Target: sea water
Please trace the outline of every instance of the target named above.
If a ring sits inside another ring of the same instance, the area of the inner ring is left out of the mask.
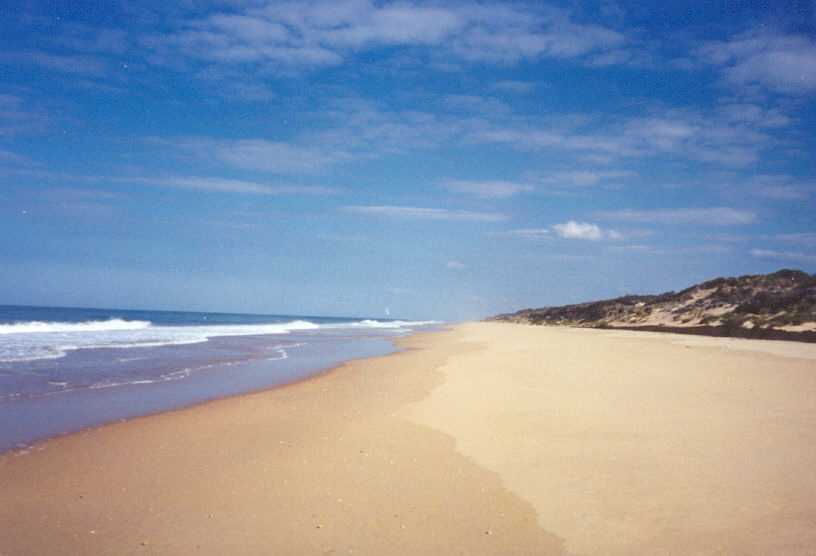
[[[236,314],[38,307],[0,306],[0,452],[41,439],[120,419],[168,410],[215,398],[276,386],[299,380],[351,359],[387,354],[395,349],[391,339],[438,323],[309,316]]]

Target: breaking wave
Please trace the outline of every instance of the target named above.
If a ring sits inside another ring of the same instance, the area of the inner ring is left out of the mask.
[[[118,349],[177,345],[201,343],[217,337],[288,334],[292,332],[304,332],[330,328],[410,330],[412,326],[435,324],[431,321],[387,321],[365,320],[343,323],[319,324],[305,320],[293,320],[288,322],[252,324],[186,325],[180,326],[160,325],[144,320],[109,319],[96,321],[74,322],[54,322],[32,321],[0,324],[0,362],[20,362],[64,357],[68,352],[83,349]]]

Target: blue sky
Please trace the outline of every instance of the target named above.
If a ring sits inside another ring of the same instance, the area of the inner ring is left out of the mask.
[[[681,288],[713,276],[768,272],[785,266],[816,272],[816,6],[814,2],[543,2],[194,1],[177,2],[6,2],[0,13],[0,303],[378,316],[459,319],[530,307]]]

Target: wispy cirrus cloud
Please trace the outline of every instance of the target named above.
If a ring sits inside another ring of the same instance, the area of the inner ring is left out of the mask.
[[[311,145],[297,141],[287,142],[253,138],[249,139],[229,140],[195,137],[169,138],[153,138],[146,141],[191,154],[201,159],[216,160],[230,167],[281,174],[317,173],[341,161],[350,159],[351,155],[342,149],[331,149],[329,145],[319,144]]]
[[[805,263],[816,263],[816,253],[810,253],[787,251],[783,251],[767,249],[752,249],[750,252],[751,256],[758,258],[763,258],[790,261]]]
[[[30,198],[31,204],[27,204],[31,212],[35,214],[40,211],[63,214],[75,218],[107,219],[115,216],[128,198],[123,193],[78,187],[49,187],[41,190],[28,191],[18,197],[22,199]]]
[[[313,195],[320,196],[336,194],[338,190],[334,188],[319,186],[268,184],[244,180],[229,179],[214,177],[178,176],[151,178],[147,177],[127,178],[117,178],[116,181],[127,183],[136,183],[151,186],[197,191],[206,191],[224,193],[250,194],[279,196],[286,195]]]
[[[448,180],[441,183],[442,187],[451,191],[488,199],[501,199],[511,197],[520,193],[530,192],[534,190],[533,186],[527,184],[500,180],[488,181]]]
[[[15,153],[4,149],[0,149],[0,165],[4,165],[8,164],[13,165],[27,165],[31,163],[30,159],[21,155]]]
[[[117,55],[126,53],[130,46],[128,32],[122,29],[100,28],[74,22],[66,22],[59,25],[61,33],[53,36],[54,43],[75,51],[88,53]]]
[[[581,169],[579,170],[558,171],[550,173],[542,174],[537,181],[541,183],[553,186],[582,187],[594,186],[607,181],[618,181],[625,178],[638,176],[636,172],[627,170],[591,170]]]
[[[344,206],[339,209],[344,212],[395,219],[454,221],[495,222],[509,219],[505,214],[490,212],[479,212],[438,208],[384,205],[360,205],[358,206]]]
[[[44,69],[61,73],[98,77],[106,74],[108,67],[104,59],[89,55],[76,55],[54,54],[36,50],[17,52],[7,52],[0,54],[0,62],[22,63],[35,65]]]
[[[494,233],[492,235],[500,237],[510,237],[521,238],[531,240],[552,239],[552,231],[548,228],[523,228],[521,229],[517,229]]]
[[[209,161],[217,161],[235,168],[276,173],[318,173],[338,164],[356,160],[367,160],[409,152],[461,146],[465,148],[486,145],[502,145],[524,151],[562,151],[580,159],[606,163],[620,161],[618,168],[587,168],[587,162],[572,170],[567,165],[549,174],[533,173],[529,183],[506,180],[450,180],[449,189],[484,197],[500,198],[531,190],[533,182],[557,188],[587,187],[602,184],[620,184],[637,175],[634,171],[619,167],[635,159],[666,157],[729,167],[740,167],[756,163],[763,151],[774,144],[774,137],[741,124],[730,123],[723,118],[708,122],[701,112],[669,111],[661,116],[620,119],[610,124],[587,115],[562,119],[567,123],[537,122],[511,115],[503,116],[473,108],[466,112],[407,110],[394,109],[380,102],[351,97],[335,99],[311,115],[312,125],[295,136],[284,140],[263,138],[225,139],[190,137],[154,139],[158,143]]]
[[[736,122],[718,113],[706,113],[701,111],[664,109],[662,113],[601,121],[590,117],[578,118],[579,125],[566,125],[561,127],[525,122],[514,122],[512,126],[505,122],[487,122],[471,134],[472,141],[490,144],[504,144],[525,151],[560,150],[578,155],[594,162],[608,163],[619,160],[666,156],[679,157],[692,161],[735,167],[743,167],[757,162],[763,150],[774,144],[773,137],[752,125]]]
[[[785,233],[772,236],[776,240],[793,244],[807,246],[816,246],[816,232],[802,232],[798,233]]]
[[[793,123],[793,118],[778,107],[772,106],[763,106],[755,102],[745,102],[732,99],[722,102],[718,108],[718,116],[723,120],[734,125],[739,125],[754,126],[765,129],[780,128],[787,127]]]
[[[608,247],[609,252],[649,255],[669,255],[673,256],[684,255],[703,255],[722,254],[732,252],[728,246],[716,244],[698,245],[681,247],[663,248],[652,245],[642,244],[630,244],[628,245],[613,245]]]
[[[788,175],[781,174],[773,175],[764,175],[760,174],[752,177],[747,180],[747,189],[755,195],[768,199],[784,201],[796,201],[805,199],[816,193],[816,180],[811,180],[807,181]]]
[[[798,94],[808,94],[816,91],[816,41],[810,36],[759,28],[719,41],[710,41],[697,49],[696,54],[702,60],[720,68],[724,79],[733,85],[740,86],[758,85],[779,93]]]
[[[686,208],[635,210],[629,209],[610,211],[599,211],[595,213],[598,218],[615,221],[635,223],[656,223],[686,225],[717,226],[732,226],[753,224],[757,219],[757,215],[753,211],[736,209],[728,207],[713,207],[709,208]]]
[[[342,192],[342,188],[319,185],[310,185],[227,178],[218,176],[188,175],[167,175],[149,176],[142,174],[130,174],[126,172],[116,175],[85,175],[51,171],[36,167],[16,170],[10,174],[36,180],[41,183],[68,183],[83,184],[82,188],[51,187],[45,190],[67,195],[89,197],[95,194],[96,200],[119,198],[122,194],[107,189],[111,186],[133,185],[149,187],[220,193],[279,196],[297,195],[310,196],[331,196]]]
[[[497,91],[502,93],[523,94],[527,94],[531,93],[535,90],[536,86],[535,84],[527,81],[515,80],[502,80],[491,84],[490,87],[493,91]]]
[[[34,108],[31,108],[23,97],[13,94],[4,94],[0,93],[0,137],[7,137],[22,134],[35,133],[43,131],[46,127],[48,119],[44,113]]]
[[[264,5],[248,5],[177,21],[173,31],[162,35],[153,34],[143,39],[142,44],[156,52],[158,59],[168,60],[173,54],[217,64],[236,64],[260,66],[269,69],[297,66],[322,66],[339,64],[356,53],[375,48],[394,46],[431,49],[432,53],[469,61],[508,64],[540,58],[579,58],[626,47],[627,39],[622,33],[601,25],[577,22],[568,12],[554,8],[516,4],[484,3],[430,4],[414,1],[378,3],[369,0],[321,1],[305,4],[298,2],[277,2]]]
[[[816,246],[816,232],[793,232],[791,233],[761,234],[707,234],[704,238],[710,240],[729,243],[761,242],[767,244],[772,244],[776,245],[781,244],[786,245],[785,249],[789,249],[791,245],[799,247],[809,247]]]

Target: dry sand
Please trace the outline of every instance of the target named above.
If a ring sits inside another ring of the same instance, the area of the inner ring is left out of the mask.
[[[403,341],[409,352],[352,363],[307,382],[96,429],[44,443],[27,453],[0,456],[0,554],[811,554],[816,553],[816,346],[796,346],[796,356],[787,357],[784,342],[740,343],[666,335],[493,324],[466,324],[446,332],[418,335]]]

